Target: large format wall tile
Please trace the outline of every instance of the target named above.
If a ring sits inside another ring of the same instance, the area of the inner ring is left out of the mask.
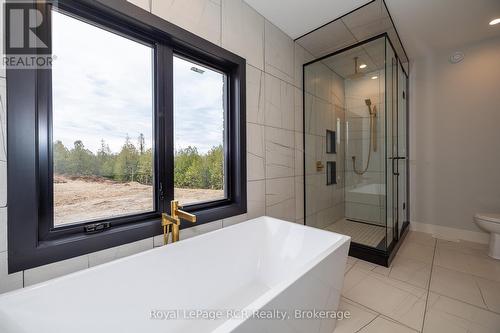
[[[302,176],[304,173],[304,154],[303,143],[304,145],[303,138],[303,133],[295,131],[297,132],[294,133],[295,139],[295,166],[294,164],[295,172],[295,176]]]
[[[247,184],[247,218],[250,219],[265,215],[266,211],[265,192],[265,180],[260,180],[258,181],[249,181]]]
[[[7,204],[7,163],[4,161],[0,161],[0,207],[5,207]]]
[[[291,85],[279,79],[272,75],[266,73],[265,78],[265,125],[291,130],[294,130],[295,109],[294,105],[295,99],[295,88]]]
[[[265,126],[266,162],[266,178],[290,177],[294,176],[294,163],[295,157],[294,153],[295,147],[294,148],[295,143],[294,132]]]
[[[278,28],[268,21],[266,19],[265,24],[265,70],[266,72],[276,76],[285,81],[292,84],[294,83],[294,41]]]
[[[266,215],[265,189],[266,185],[265,180],[259,180],[257,181],[251,181],[247,182],[247,213],[223,219],[222,223],[222,227],[227,227],[251,219]]]
[[[322,99],[327,102],[331,102],[332,94],[331,95],[332,87],[332,71],[326,65],[321,62],[315,62],[307,67],[307,71],[305,73],[305,88],[307,92],[317,97]]]
[[[4,207],[0,208],[0,252],[4,252],[7,251],[8,246],[7,245],[8,240],[7,231],[7,207]]]
[[[198,225],[196,224],[189,228],[180,230],[180,234],[179,237],[181,241],[196,236],[212,231],[222,228],[223,224],[221,219],[220,220]],[[153,238],[154,246],[155,247],[163,246],[163,235],[158,235]]]
[[[89,267],[95,266],[101,264],[134,254],[154,248],[153,247],[153,237],[149,238],[130,243],[115,247],[96,252],[89,254]]]
[[[265,73],[252,66],[246,65],[246,98],[247,102],[246,103],[247,108],[246,111],[246,118],[247,122],[259,124],[264,124],[265,96]]]
[[[308,52],[305,48],[294,42],[294,85],[299,88],[302,88],[303,84],[303,65],[308,62],[314,60],[314,56]]]
[[[247,180],[250,181],[261,180],[265,179],[265,159],[250,153],[247,153]]]
[[[187,30],[217,45],[221,45],[221,5],[219,1],[213,0],[152,0],[152,13],[161,17],[166,20]]]
[[[295,198],[294,194],[295,188],[295,184],[294,177],[285,177],[287,178],[269,179],[266,180],[266,215],[291,221],[295,221]]]
[[[30,269],[24,271],[24,286],[27,286],[42,282],[87,268],[89,263],[88,255],[84,255],[82,256],[76,257],[69,259]]]
[[[295,176],[295,218],[297,221],[303,219],[304,217],[304,177],[302,176]]]
[[[264,126],[251,123],[247,123],[247,178],[249,181],[265,179],[265,135]]]
[[[0,252],[0,294],[6,292],[21,288],[23,287],[23,272],[17,272],[13,274],[8,274],[7,252]]]
[[[295,89],[295,101],[294,105],[295,111],[294,118],[294,123],[295,131],[302,133],[304,129],[303,126],[304,113],[303,104],[303,94],[302,89],[296,88]]]
[[[258,68],[264,71],[264,18],[242,0],[222,0],[222,47],[223,47],[245,58],[249,64]]]
[[[265,126],[251,123],[247,123],[247,150],[250,154],[255,155],[261,158],[265,158],[265,146],[264,127]]]

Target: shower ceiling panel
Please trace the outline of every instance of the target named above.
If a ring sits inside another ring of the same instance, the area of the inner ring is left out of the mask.
[[[329,24],[315,33],[299,39],[298,43],[316,57],[334,52],[336,50],[344,48],[357,42],[356,38],[352,34],[340,19]]]
[[[324,59],[323,63],[340,76],[345,79],[354,74],[354,58],[358,56],[358,65],[365,64],[365,68],[358,68],[359,73],[369,73],[375,70],[378,70],[384,67],[384,49],[381,44],[375,43],[370,43],[358,48],[349,50],[342,53],[342,56],[336,57],[335,56]]]
[[[406,71],[408,72],[408,58],[383,0],[375,0],[351,13],[332,22],[297,39],[296,42],[307,50],[317,59],[354,44],[384,33],[388,34],[394,48]],[[367,50],[367,56],[372,58],[372,54],[376,55],[371,60],[377,67],[381,67],[380,62],[383,59],[384,55],[379,56],[377,52],[371,52]]]

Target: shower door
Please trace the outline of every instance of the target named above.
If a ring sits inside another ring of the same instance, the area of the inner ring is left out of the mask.
[[[404,224],[407,220],[407,112],[407,77],[390,44],[388,42],[387,47],[386,57],[387,64],[386,71],[387,79],[386,83],[387,117],[387,139],[386,143],[387,155],[387,245],[388,247],[392,240],[398,240]]]

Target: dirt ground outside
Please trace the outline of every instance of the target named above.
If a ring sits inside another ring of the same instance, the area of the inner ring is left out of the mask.
[[[54,226],[72,223],[146,212],[153,210],[153,187],[135,182],[122,183],[97,177],[76,178],[72,177],[55,176],[54,183]],[[188,203],[220,199],[224,198],[224,190],[174,188],[175,197],[182,203]]]

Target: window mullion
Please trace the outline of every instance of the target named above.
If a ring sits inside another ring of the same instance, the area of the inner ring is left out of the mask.
[[[173,133],[174,128],[173,119],[173,50],[170,46],[159,43],[156,46],[156,59],[154,72],[155,74],[155,88],[157,120],[156,126],[157,130],[156,144],[155,144],[158,154],[158,170],[155,175],[158,180],[158,188],[163,193],[158,193],[159,198],[160,212],[168,212],[169,208],[169,202],[174,198],[174,180],[173,176],[174,172],[173,147]]]

